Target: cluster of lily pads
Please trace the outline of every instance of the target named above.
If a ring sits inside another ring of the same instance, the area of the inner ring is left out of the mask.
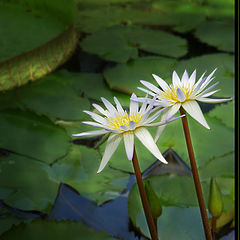
[[[121,196],[123,191],[127,189],[129,177],[134,173],[131,163],[126,160],[126,153],[122,142],[102,172],[97,174],[106,146],[106,137],[96,137],[77,140],[72,134],[91,131],[92,127],[81,123],[90,119],[82,110],[94,111],[93,103],[103,106],[99,98],[104,97],[114,104],[114,96],[119,100],[124,110],[128,109],[130,96],[134,91],[138,97],[143,97],[143,92],[137,88],[141,79],[149,82],[157,86],[152,74],[160,76],[170,85],[173,69],[181,76],[186,68],[191,73],[197,68],[196,79],[206,70],[210,73],[217,67],[214,82],[219,81],[221,90],[213,95],[217,98],[233,97],[234,92],[233,43],[233,1],[144,1],[110,0],[98,1],[92,0],[86,1],[78,0],[67,3],[56,1],[34,1],[29,0],[12,2],[0,0],[0,91],[0,227],[1,239],[13,239],[20,234],[25,237],[29,233],[42,239],[46,236],[57,237],[52,233],[59,233],[58,239],[66,239],[70,234],[95,239],[112,239],[107,233],[96,232],[80,222],[70,222],[64,215],[58,217],[59,222],[33,218],[22,214],[26,211],[33,211],[50,216],[53,211],[61,184],[66,184],[94,203],[100,205]],[[217,224],[217,230],[234,219],[234,153],[233,140],[234,132],[233,113],[234,101],[222,104],[200,104],[205,119],[212,130],[202,128],[194,119],[188,118],[199,172],[206,202],[209,194],[210,177],[215,177],[223,196],[223,213]],[[164,239],[202,239],[202,230],[192,178],[188,175],[179,175],[166,168],[166,174],[147,177],[163,206],[163,211],[158,223],[160,237]],[[189,162],[182,130],[177,135],[175,130],[182,128],[180,119],[167,124],[157,143],[160,152],[164,153],[170,149],[174,150],[185,164],[189,166]],[[144,237],[149,235],[136,185],[134,185],[128,196],[128,213],[133,224]],[[136,139],[135,143],[142,173],[158,160]],[[74,53],[73,57],[64,66],[58,67]],[[152,128],[149,133],[154,137],[157,130]],[[184,226],[177,223],[184,218]],[[174,231],[169,228],[169,224],[174,225]]]

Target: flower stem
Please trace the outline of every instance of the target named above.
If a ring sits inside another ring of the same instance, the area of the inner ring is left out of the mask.
[[[202,191],[200,181],[196,163],[193,149],[191,139],[188,123],[185,110],[181,107],[180,110],[181,115],[184,114],[186,115],[183,118],[182,116],[182,120],[185,136],[188,152],[189,157],[192,170],[193,177],[196,191],[199,205],[202,219],[203,224],[205,233],[205,236],[207,240],[212,240],[212,238],[208,221],[208,218],[205,205]]]
[[[153,218],[150,208],[146,193],[144,186],[140,169],[136,153],[135,148],[134,146],[134,149],[133,160],[132,160],[136,178],[139,190],[142,203],[147,222],[151,236],[152,240],[158,240],[158,236],[157,232]]]
[[[212,220],[212,236],[213,240],[216,240],[216,217],[213,217]]]

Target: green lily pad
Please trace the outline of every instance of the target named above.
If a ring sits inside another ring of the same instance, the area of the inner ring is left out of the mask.
[[[199,172],[201,179],[210,178],[215,176],[219,176],[234,177],[234,153],[231,152],[231,153],[226,154],[226,155],[214,158],[201,167],[199,168]]]
[[[206,21],[199,25],[195,31],[195,36],[201,40],[201,41],[206,43],[209,45],[216,47],[217,49],[226,51],[230,52],[234,52],[234,27],[232,22],[232,24],[221,22],[214,22]]]
[[[207,121],[211,129],[209,130],[205,128],[187,114],[189,125],[190,131],[196,162],[198,167],[202,167],[210,160],[216,157],[219,157],[232,151],[234,147],[233,140],[233,131],[230,129],[223,126],[217,119],[211,118],[205,113],[206,122]],[[181,120],[177,120],[167,125],[163,132],[158,141],[158,145],[164,150],[166,150],[170,147],[179,155],[181,159],[187,163],[190,166],[188,154]]]
[[[49,204],[53,204],[56,197],[58,188],[58,184],[57,184],[50,180],[46,171],[49,167],[48,165],[39,161],[33,160],[29,158],[13,154],[8,155],[10,156],[1,157],[0,166],[0,191],[6,189],[10,189],[11,193],[4,197],[3,201],[12,207],[19,208],[23,210],[34,210],[45,211]]]
[[[172,240],[177,239],[181,240],[185,239],[194,240],[201,240],[205,238],[204,231],[202,225],[200,212],[198,207],[181,208],[177,207],[164,207],[163,212],[160,218],[159,217],[157,223],[158,231],[158,235],[159,239],[167,239]],[[137,221],[136,225],[141,231],[144,235],[150,238],[150,235],[145,217],[143,212],[140,212],[137,217]],[[178,223],[181,222],[181,224]]]
[[[80,42],[81,45],[84,50],[91,53],[97,54],[101,57],[107,60],[115,61],[120,62],[125,62],[131,58],[136,58],[138,54],[136,49],[140,49],[152,53],[173,57],[179,57],[185,55],[187,51],[186,40],[179,37],[163,31],[157,30],[145,29],[130,27],[118,26],[114,26],[116,27],[109,28],[102,31],[93,33],[92,35],[88,36]],[[96,44],[97,41],[100,44]]]
[[[235,116],[234,110],[233,108],[235,104],[234,101],[231,101],[231,102],[217,106],[212,110],[209,112],[209,116],[214,118],[214,117],[219,120],[226,126],[232,129],[234,128],[234,114]]]
[[[17,239],[20,235],[24,239],[29,240],[33,239],[38,240],[47,239],[45,240],[56,239],[62,240],[69,239],[79,239],[86,240],[84,239],[94,240],[98,239],[99,240],[115,240],[106,233],[100,232],[96,232],[89,228],[81,222],[59,221],[61,222],[53,221],[40,220],[36,220],[29,224],[22,224],[15,228],[7,232],[0,237],[0,239],[9,240]]]
[[[156,84],[154,79],[152,76],[153,73],[161,76],[162,77],[168,76],[168,72],[172,72],[177,61],[173,59],[161,57],[143,57],[132,61],[125,64],[119,64],[115,67],[104,70],[104,76],[111,89],[118,90],[130,94],[133,92],[142,94],[142,92],[136,88],[141,85],[139,81],[141,80],[145,80]]]
[[[111,90],[105,82],[103,77],[101,74],[89,73],[71,73],[66,71],[62,71],[58,73],[61,74],[62,79],[63,78],[67,78],[68,84],[79,94],[83,94],[92,100],[101,101],[100,97],[103,97],[107,99],[114,104],[113,97],[116,96],[123,106],[129,106],[130,100],[130,96],[126,94],[117,91]]]
[[[74,7],[73,1],[70,1],[68,7],[65,8],[72,11],[67,12],[68,16],[64,12],[63,5],[57,7],[58,11],[54,10],[54,6],[59,5],[56,0],[49,3],[34,3],[35,1],[29,0],[27,1],[18,1],[18,4],[6,3],[6,1],[0,2],[0,31],[1,39],[0,43],[2,47],[0,57],[0,66],[1,70],[0,83],[1,81],[0,88],[2,90],[10,89],[24,84],[30,80],[35,80],[54,70],[58,66],[67,60],[74,50],[77,43],[77,34],[73,27],[69,27],[69,22],[73,23],[72,14]],[[58,18],[62,13],[62,19]]]
[[[119,196],[121,192],[125,189],[128,182],[129,175],[112,169],[107,165],[101,173],[97,174],[97,170],[99,166],[101,158],[97,150],[88,148],[84,146],[73,145],[68,155],[53,165],[51,170],[49,173],[52,179],[60,183],[61,182],[65,183],[71,186],[77,190],[81,194],[100,204],[105,201],[110,200]]]
[[[59,119],[64,120],[72,120],[77,121],[85,119],[86,115],[82,110],[89,109],[90,105],[88,100],[77,95],[76,91],[69,85],[67,81],[68,79],[60,73],[56,72],[47,76],[36,82],[15,90],[14,91],[15,101],[23,108],[36,112],[37,114],[44,115],[48,117],[53,120]],[[11,94],[13,92],[8,92]]]
[[[234,55],[224,54],[220,53],[222,54],[213,54],[203,55],[199,57],[195,57],[190,59],[181,61],[177,64],[175,69],[180,76],[186,68],[189,73],[193,72],[196,68],[197,72],[197,80],[201,76],[203,72],[207,71],[206,75],[207,74],[209,74],[216,68],[218,69],[214,75],[215,77],[214,82],[220,81],[218,87],[222,90],[217,93],[213,95],[219,97],[232,97],[234,93]]]
[[[49,163],[53,162],[57,159],[63,157],[67,153],[69,146],[69,138],[63,128],[55,125],[45,117],[41,117],[37,115],[30,112],[26,112],[18,110],[5,110],[0,113],[0,147],[16,153],[20,154],[43,161]]]

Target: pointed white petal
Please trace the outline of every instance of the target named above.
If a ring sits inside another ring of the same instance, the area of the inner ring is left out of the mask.
[[[130,121],[129,124],[129,128],[130,130],[134,130],[136,126],[136,122],[132,121]]]
[[[116,113],[116,109],[109,101],[102,97],[101,98],[101,99],[105,106],[108,110],[110,113],[110,114],[114,115]]]
[[[136,98],[136,95],[133,93],[130,100],[130,111],[129,109],[130,116],[133,112],[134,113],[138,112],[138,102],[135,100],[132,99]]]
[[[149,127],[157,126],[161,126],[166,125],[166,124],[181,118],[185,116],[184,114],[180,116],[173,118],[175,117],[168,118],[170,119],[165,119],[165,121],[161,121],[156,123],[147,124],[144,126],[151,126]]]
[[[108,133],[108,131],[104,130],[98,130],[94,131],[84,132],[77,134],[72,134],[72,136],[77,137],[83,137],[92,136],[96,136]]]
[[[127,132],[123,134],[125,148],[128,160],[132,160],[133,156],[134,144],[134,136],[133,132]]]
[[[210,129],[210,128],[205,119],[199,105],[198,104],[195,100],[190,100],[192,101],[188,101],[182,104],[182,106],[190,116],[191,116],[197,121],[201,124],[208,129]]]
[[[137,87],[138,89],[152,96],[156,96],[154,95],[157,94],[150,91],[140,87]]]
[[[82,121],[82,123],[96,127],[105,128],[106,128],[106,126],[102,124],[94,122],[88,121]]]
[[[138,138],[149,151],[158,159],[162,162],[166,164],[167,164],[167,162],[162,155],[153,139],[151,135],[148,131],[148,130],[142,127],[135,130],[135,133]]]
[[[162,79],[158,76],[154,74],[152,74],[152,75],[162,89],[165,91],[169,90],[169,87],[167,83]]]
[[[194,70],[189,79],[188,82],[190,85],[191,86],[193,86],[195,84],[196,76],[196,70]]]
[[[213,70],[212,73],[209,74],[209,75],[204,82],[201,87],[201,89],[205,88],[215,77],[212,78],[213,74],[216,72],[217,68]]]
[[[178,100],[181,102],[184,102],[186,98],[184,92],[179,88],[177,88],[177,92],[176,90]]]
[[[166,117],[167,119],[175,115],[181,106],[181,103],[176,103],[170,107],[169,108],[168,110],[167,108],[165,115],[166,113]]]
[[[116,97],[114,97],[114,101],[116,104],[117,109],[119,113],[124,113],[124,111],[120,103]]]
[[[212,90],[213,88],[219,84],[219,82],[217,82],[211,86],[210,87],[206,89],[197,96],[200,97],[201,97],[205,94]]]
[[[204,77],[204,76],[206,72],[206,70],[201,76],[197,82],[194,87],[194,91],[197,92],[200,88],[202,84],[203,84],[206,79],[206,77]]]
[[[201,93],[201,97],[199,94],[196,98],[195,96],[195,99],[198,100],[198,97],[205,98],[210,96],[214,94],[215,94],[215,93],[220,91],[220,89],[219,89],[212,91],[202,95]]]
[[[97,104],[92,104],[92,106],[96,108],[100,113],[108,117],[110,116],[109,112],[105,110],[100,106]]]
[[[140,80],[141,83],[152,91],[156,93],[160,93],[161,91],[161,90],[152,84],[146,81],[142,80]]]
[[[182,76],[181,82],[184,87],[188,82],[189,77],[187,71],[185,70]]]
[[[172,80],[174,88],[182,86],[181,85],[180,78],[179,77],[176,72],[177,71],[173,71],[172,78]]]
[[[159,117],[161,113],[165,110],[167,109],[165,108],[163,108],[158,111],[153,115],[147,119],[146,119],[145,123],[148,124],[152,122],[158,117]]]
[[[208,98],[200,97],[196,99],[201,102],[212,103],[218,103],[230,101],[232,100],[232,98],[222,99],[214,99]]]
[[[94,121],[98,122],[102,124],[106,124],[107,123],[106,119],[102,117],[95,113],[88,111],[84,110],[86,111],[82,111],[84,112],[91,116],[93,120],[96,120]]]
[[[203,88],[204,90],[207,86],[208,85],[212,82],[213,79],[214,81],[215,77],[212,78],[207,81],[207,79],[201,86],[197,93],[201,93],[199,92],[203,91]]]
[[[110,135],[107,141],[107,142],[104,154],[99,168],[97,172],[98,173],[102,171],[112,156],[116,150],[118,146],[119,145],[123,135],[115,134],[114,133]]]

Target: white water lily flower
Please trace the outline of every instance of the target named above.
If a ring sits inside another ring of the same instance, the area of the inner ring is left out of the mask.
[[[172,77],[172,84],[168,85],[165,81],[158,76],[154,74],[152,74],[161,89],[146,81],[140,80],[143,85],[148,88],[148,90],[140,87],[137,88],[153,96],[157,95],[157,99],[155,105],[167,107],[164,117],[172,116],[178,111],[181,106],[185,109],[186,112],[201,124],[208,129],[210,128],[205,119],[197,101],[209,103],[217,103],[224,102],[232,100],[231,98],[223,99],[213,99],[207,98],[220,90],[220,89],[212,91],[212,90],[219,82],[214,83],[214,84],[207,88],[206,88],[212,81],[214,79],[213,74],[215,73],[216,69],[206,77],[204,77],[206,72],[203,73],[199,80],[195,83],[196,77],[196,70],[194,70],[190,77],[185,69],[181,79],[174,70]],[[161,130],[158,131],[155,142],[160,134]],[[138,101],[142,101],[142,99],[138,97]]]
[[[153,109],[155,99],[151,100],[149,106],[146,100],[139,109],[138,101],[132,100],[130,102],[130,108],[129,113],[123,109],[121,105],[116,97],[114,97],[114,101],[116,104],[116,108],[108,101],[102,97],[102,101],[107,109],[105,110],[100,106],[96,104],[92,105],[104,116],[101,116],[93,112],[87,111],[83,111],[90,115],[95,122],[85,121],[83,123],[102,129],[100,130],[85,132],[78,134],[74,134],[72,135],[78,137],[95,136],[111,132],[107,141],[106,148],[99,168],[97,172],[101,172],[104,168],[116,150],[122,138],[123,138],[126,152],[128,159],[132,160],[133,156],[134,146],[134,134],[152,154],[163,163],[167,164],[167,162],[162,155],[148,130],[144,127],[153,126],[160,126],[167,123],[180,118],[171,118],[162,122],[152,123],[161,113],[164,109],[158,111],[153,114],[156,109],[157,108]],[[132,98],[136,98],[136,94],[132,94]]]

